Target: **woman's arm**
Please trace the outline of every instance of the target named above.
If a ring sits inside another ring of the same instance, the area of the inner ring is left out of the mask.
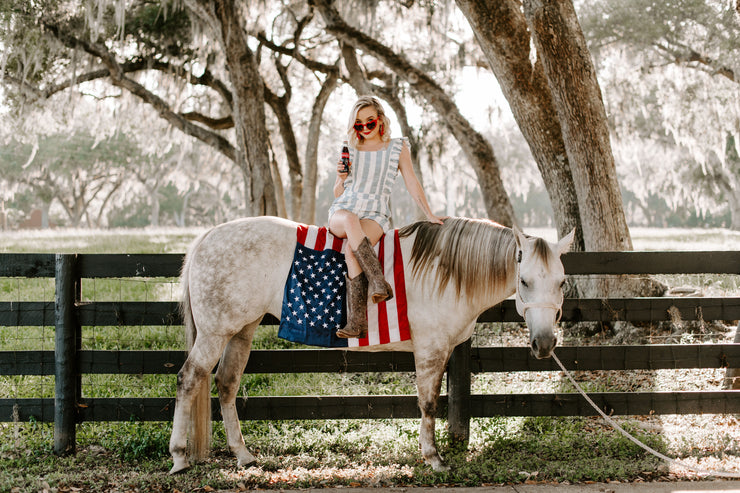
[[[346,173],[343,179],[338,172],[333,189],[335,199],[336,198],[343,194],[344,190],[344,182],[346,178]]]
[[[411,196],[427,217],[430,222],[442,224],[442,218],[438,217],[432,212],[420,183],[414,172],[411,160],[410,151],[404,140],[404,143],[399,158],[399,170],[403,177],[406,188]]]

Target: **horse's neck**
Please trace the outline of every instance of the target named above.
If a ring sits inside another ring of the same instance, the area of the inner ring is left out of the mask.
[[[480,313],[502,302],[502,301],[515,294],[518,276],[516,269],[517,265],[515,259],[512,258],[507,261],[505,272],[506,272],[506,278],[496,288],[489,297],[480,300],[475,308],[476,310],[480,310]]]

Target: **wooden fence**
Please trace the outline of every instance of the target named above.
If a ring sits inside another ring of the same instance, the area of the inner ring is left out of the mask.
[[[55,326],[55,351],[0,351],[0,375],[55,375],[55,398],[16,398],[0,396],[0,422],[25,421],[54,422],[56,453],[75,451],[75,424],[85,421],[164,421],[172,419],[175,398],[87,398],[82,395],[81,374],[175,374],[186,358],[184,351],[83,350],[81,346],[81,326],[177,325],[181,323],[176,302],[80,302],[81,282],[94,278],[177,277],[183,255],[164,254],[144,255],[106,254],[0,254],[0,277],[55,277],[55,301],[0,302],[0,326]],[[589,416],[597,414],[577,393],[518,394],[471,394],[471,374],[482,372],[559,371],[553,360],[533,360],[527,347],[471,347],[470,341],[456,348],[448,368],[447,394],[440,399],[439,416],[448,418],[452,439],[466,440],[471,417],[514,416]],[[557,355],[570,370],[610,370],[708,368],[740,368],[740,344],[681,344],[633,346],[578,346],[557,348]],[[416,395],[344,396],[254,397],[237,399],[239,417],[246,420],[385,418],[419,418]],[[565,299],[562,321],[610,321],[655,322],[670,320],[678,311],[682,320],[740,320],[740,297],[665,297],[622,299]],[[570,253],[562,256],[567,275],[652,274],[740,274],[740,252],[628,252]],[[245,373],[358,372],[410,372],[415,370],[411,353],[367,353],[328,349],[302,349],[298,350],[254,350],[251,355]],[[665,392],[599,392],[589,394],[601,408],[614,415],[740,413],[740,390]],[[481,315],[479,322],[520,322],[513,300],[507,300]],[[213,398],[214,419],[220,418],[217,398]],[[278,323],[268,315],[262,325]]]

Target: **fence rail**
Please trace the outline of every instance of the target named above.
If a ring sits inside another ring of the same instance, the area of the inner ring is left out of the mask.
[[[0,375],[55,375],[55,398],[0,399],[0,421],[37,421],[55,423],[55,451],[63,454],[74,450],[75,423],[86,421],[171,420],[175,398],[83,398],[80,380],[82,374],[175,374],[185,360],[185,351],[118,351],[82,350],[80,336],[82,326],[181,325],[176,302],[80,302],[80,289],[84,278],[177,277],[183,257],[178,254],[131,255],[123,254],[56,255],[52,254],[0,254],[0,277],[55,277],[55,301],[0,302],[0,326],[55,326],[55,351],[0,351]],[[439,416],[449,417],[451,435],[465,440],[470,417],[507,416],[591,416],[594,412],[578,394],[562,393],[487,395],[470,395],[471,374],[483,372],[556,371],[560,369],[550,360],[535,360],[524,347],[472,347],[469,341],[456,349],[448,368],[448,393],[440,399]],[[558,356],[572,370],[609,370],[705,368],[740,368],[740,344],[685,344],[612,347],[587,346],[559,347]],[[563,321],[609,321],[654,322],[671,320],[678,314],[682,320],[740,320],[740,297],[566,299],[563,308]],[[415,395],[388,396],[252,397],[237,400],[240,419],[419,418]],[[562,256],[567,275],[654,274],[740,274],[740,252],[606,252],[570,253]],[[295,350],[254,350],[245,373],[364,372],[414,372],[413,356],[408,353],[361,353],[341,350],[303,349]],[[603,392],[589,394],[607,412],[620,415],[655,414],[740,413],[740,391],[723,390],[692,392]],[[511,299],[483,313],[478,322],[522,322]],[[220,418],[217,399],[213,399],[214,419]],[[262,325],[274,325],[279,321],[268,315]]]

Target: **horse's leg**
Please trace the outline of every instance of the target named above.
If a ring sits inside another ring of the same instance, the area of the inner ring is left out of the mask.
[[[218,389],[222,415],[227,439],[228,446],[237,458],[239,466],[248,467],[255,463],[256,459],[246,448],[242,433],[235,403],[239,388],[240,381],[248,360],[254,331],[260,321],[249,325],[229,341],[216,373],[215,379]]]
[[[169,474],[173,474],[188,468],[190,464],[187,457],[187,444],[188,430],[193,419],[197,421],[196,425],[201,430],[207,428],[211,418],[210,407],[210,373],[215,366],[228,341],[227,337],[217,336],[207,338],[199,334],[183,366],[177,376],[176,404],[174,413],[172,433],[170,443],[170,452],[173,458],[173,466]],[[190,415],[199,398],[204,402],[196,416]],[[200,442],[207,442],[210,437],[195,437]],[[200,455],[201,451],[193,455]]]
[[[422,354],[415,354],[416,375],[419,407],[421,411],[420,439],[421,452],[424,459],[436,471],[443,471],[448,469],[438,452],[435,440],[435,426],[437,406],[439,398],[442,380],[446,365],[451,351],[440,348],[436,350]]]

